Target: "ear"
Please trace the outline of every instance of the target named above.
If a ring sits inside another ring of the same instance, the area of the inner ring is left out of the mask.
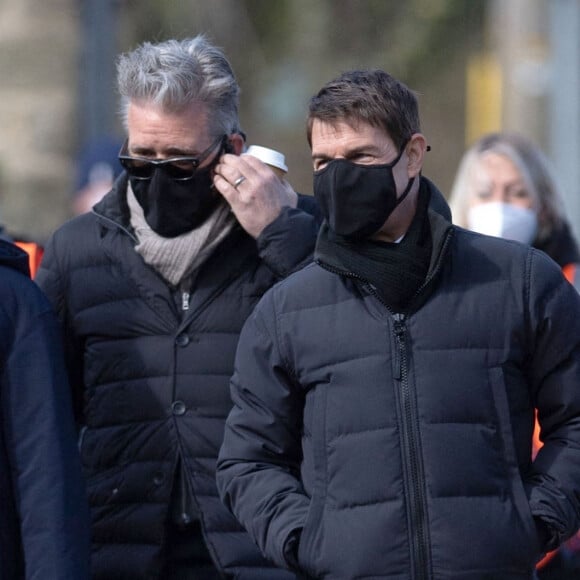
[[[407,170],[409,178],[412,178],[419,174],[423,166],[425,154],[427,150],[427,145],[426,138],[420,133],[414,133],[411,137],[406,147],[406,152],[408,161],[407,166]]]
[[[231,153],[238,155],[238,156],[242,154],[245,142],[243,136],[238,133],[234,133],[228,136],[228,143],[231,148]]]

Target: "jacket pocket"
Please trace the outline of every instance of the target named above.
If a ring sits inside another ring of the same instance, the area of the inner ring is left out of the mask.
[[[512,429],[510,408],[507,393],[507,386],[503,368],[498,366],[489,369],[489,379],[495,406],[502,445],[502,453],[505,463],[505,468],[515,517],[521,528],[526,545],[522,552],[527,562],[534,562],[540,553],[540,549],[538,536],[519,468]],[[512,530],[515,536],[518,531]]]
[[[313,560],[317,551],[313,548],[317,543],[324,509],[323,501],[314,496],[311,500],[306,521],[300,539],[297,558],[301,571],[308,573],[310,577],[314,578],[316,567]]]
[[[311,439],[309,449],[305,444],[303,449],[310,457],[305,459],[302,467],[303,471],[313,470],[311,474],[303,472],[302,476],[305,481],[312,482],[312,492],[307,517],[301,535],[298,551],[298,562],[301,570],[315,577],[313,572],[319,568],[314,561],[320,549],[326,493],[327,464],[326,449],[326,400],[328,383],[320,383],[307,397],[304,413]]]

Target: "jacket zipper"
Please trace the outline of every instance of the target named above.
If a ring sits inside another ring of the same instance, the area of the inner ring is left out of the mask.
[[[423,484],[424,480],[422,472],[418,430],[418,421],[416,417],[416,408],[411,394],[408,376],[408,359],[407,354],[405,314],[394,313],[382,299],[373,286],[366,280],[354,273],[340,270],[316,260],[318,265],[331,272],[362,281],[371,294],[377,298],[385,307],[394,319],[394,332],[397,346],[395,350],[395,365],[394,378],[401,383],[400,388],[400,404],[403,418],[402,433],[402,439],[405,483],[410,495],[407,504],[411,523],[412,557],[412,580],[429,580],[430,574],[429,540],[427,525],[426,500]],[[421,288],[426,287],[427,281]]]
[[[181,303],[182,311],[188,311],[190,306],[190,292],[183,290],[181,292]]]
[[[353,272],[339,270],[318,260],[314,260],[318,265],[331,272],[361,281],[368,289],[385,307],[394,318],[394,331],[396,343],[394,379],[400,382],[400,404],[403,420],[402,437],[404,469],[404,478],[409,490],[408,509],[411,523],[412,557],[413,580],[430,580],[430,551],[427,521],[426,494],[423,486],[424,480],[419,441],[417,410],[411,391],[408,374],[408,358],[406,336],[406,314],[394,313],[384,301],[369,282]],[[442,260],[452,236],[452,229],[447,235],[444,241],[436,263],[431,273],[414,295],[410,302],[425,289],[440,269]]]
[[[139,240],[133,233],[118,222],[101,213],[97,213],[93,208],[91,211],[99,218],[108,222],[123,232],[137,244]],[[191,293],[187,291],[181,290],[181,310],[187,313],[190,309],[190,305]],[[186,326],[183,319],[178,326],[177,335],[184,330],[182,329]],[[221,287],[217,290],[221,292]],[[213,293],[212,298],[216,295]],[[188,318],[187,325],[190,321]]]
[[[403,425],[402,434],[403,451],[402,456],[404,463],[409,496],[408,501],[408,511],[411,523],[411,542],[413,577],[418,580],[427,580],[430,576],[429,538],[427,524],[426,496],[423,485],[424,479],[422,468],[416,405],[411,390],[408,373],[408,359],[406,335],[406,320],[404,314],[394,314],[394,332],[397,345],[397,366],[395,372],[395,377],[400,383],[400,405]]]

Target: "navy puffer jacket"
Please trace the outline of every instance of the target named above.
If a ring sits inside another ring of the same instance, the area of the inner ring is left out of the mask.
[[[316,262],[277,285],[260,301],[241,334],[232,386],[234,406],[226,424],[225,438],[218,463],[218,486],[223,499],[269,558],[313,578],[342,579],[437,580],[530,579],[539,554],[573,534],[580,524],[580,298],[558,268],[544,253],[517,243],[478,235],[455,227],[430,210],[434,254],[426,284],[404,315],[391,313],[369,285],[345,271],[332,255],[318,255]],[[532,465],[531,445],[535,406],[538,410],[545,444]],[[287,543],[301,530],[296,563]],[[550,537],[541,544],[534,517]]]
[[[74,219],[57,231],[49,242],[37,280],[59,312],[68,339],[69,361],[80,421],[84,426],[81,449],[93,519],[93,572],[95,579],[158,577],[176,459],[181,455],[197,504],[206,543],[218,569],[244,579],[292,577],[285,571],[274,569],[219,500],[215,483],[215,464],[222,439],[225,419],[230,409],[229,380],[241,327],[263,292],[311,256],[319,222],[303,208],[313,211],[313,198],[300,197],[300,209],[287,208],[262,234],[257,242],[237,226],[198,271],[187,313],[180,313],[175,296],[164,280],[137,254],[125,199],[126,181],[124,174],[93,212]]]
[[[87,580],[89,576],[89,514],[76,443],[76,436],[58,323],[49,303],[28,276],[28,255],[10,243],[0,240],[0,580]]]

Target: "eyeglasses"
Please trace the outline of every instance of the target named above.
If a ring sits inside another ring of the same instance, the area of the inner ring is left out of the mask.
[[[127,149],[128,141],[125,142],[118,156],[120,163],[130,177],[140,180],[148,180],[152,178],[156,169],[162,169],[168,176],[177,181],[185,181],[193,178],[200,164],[208,157],[218,144],[225,142],[226,136],[221,136],[197,157],[186,156],[182,156],[159,160],[140,157],[134,157],[127,155]]]

